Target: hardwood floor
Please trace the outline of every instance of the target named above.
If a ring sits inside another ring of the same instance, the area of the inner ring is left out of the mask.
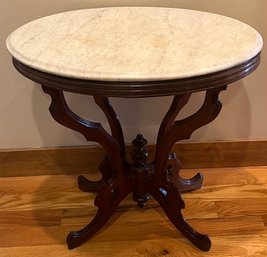
[[[267,257],[267,167],[243,167],[239,168],[207,169],[201,171],[205,174],[204,187],[199,191],[183,194],[183,198],[186,204],[186,208],[183,212],[189,223],[202,233],[208,234],[213,242],[210,252],[202,252],[196,248],[177,231],[173,227],[167,219],[157,203],[151,200],[144,209],[139,209],[131,199],[131,197],[124,201],[110,222],[95,237],[79,248],[69,251],[65,243],[65,238],[69,231],[81,228],[91,219],[96,212],[96,207],[93,206],[94,194],[85,193],[78,190],[75,175],[55,175],[24,177],[0,177],[0,257],[82,257],[86,256],[95,257],[155,257],[159,256],[186,257]],[[185,170],[181,173],[186,177],[194,174],[197,170]]]

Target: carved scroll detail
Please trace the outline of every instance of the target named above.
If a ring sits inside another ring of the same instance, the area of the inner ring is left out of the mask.
[[[84,135],[88,141],[93,141],[97,142],[103,146],[107,152],[110,157],[110,160],[114,169],[114,175],[118,176],[122,176],[123,166],[122,159],[123,159],[119,144],[102,126],[100,123],[92,122],[82,118],[71,111],[66,102],[64,95],[62,91],[51,88],[44,86],[42,86],[44,92],[50,95],[52,100],[51,104],[49,108],[51,114],[56,121],[61,124],[67,127],[77,131]]]
[[[144,148],[147,142],[140,134],[133,142],[134,148],[132,155],[134,161],[132,164],[126,163],[124,152],[124,141],[121,126],[116,114],[106,97],[94,97],[96,102],[106,115],[110,125],[112,136],[103,128],[101,124],[89,121],[80,117],[71,111],[66,102],[62,91],[45,86],[43,86],[43,90],[52,97],[52,102],[49,109],[54,119],[63,125],[79,132],[84,135],[87,140],[98,142],[104,147],[108,154],[100,165],[100,169],[102,173],[102,179],[93,183],[82,176],[79,177],[79,186],[83,191],[90,192],[99,192],[94,203],[98,208],[97,214],[89,224],[79,231],[70,232],[67,238],[68,247],[71,249],[77,247],[87,240],[103,227],[110,218],[119,204],[128,194],[133,193],[133,199],[137,202],[139,207],[143,207],[145,203],[151,195],[157,200],[172,223],[189,239],[199,248],[205,251],[209,251],[211,243],[209,237],[201,234],[194,230],[186,221],[183,217],[181,211],[185,206],[179,192],[197,189],[202,185],[202,176],[198,175],[190,179],[184,179],[179,177],[180,161],[173,155],[169,154],[174,143],[180,140],[190,138],[191,134],[197,129],[215,119],[221,109],[221,104],[218,99],[219,93],[227,87],[216,88],[208,90],[202,107],[194,114],[182,120],[175,121],[176,116],[189,100],[190,93],[182,95],[175,96],[171,106],[161,124],[158,136],[157,143],[155,162],[148,163],[147,160],[148,151]]]
[[[158,177],[162,176],[166,176],[166,171],[168,157],[172,147],[177,141],[185,139],[189,139],[192,133],[199,128],[209,123],[216,118],[219,113],[221,109],[222,105],[218,98],[218,96],[221,91],[226,89],[226,86],[216,88],[207,90],[204,102],[201,108],[197,112],[186,118],[181,120],[175,121],[171,127],[170,123],[174,121],[174,114],[178,115],[178,113],[186,103],[188,100],[188,94],[181,97],[175,97],[171,106],[164,119],[158,136],[159,140],[156,151],[155,164],[157,172],[162,174]],[[170,122],[166,122],[166,120],[170,119]]]
[[[160,205],[164,211],[166,215],[175,227],[186,237],[196,246],[204,251],[208,251],[211,246],[211,242],[208,236],[199,233],[189,225],[183,217],[181,211],[185,206],[183,201],[176,187],[171,183],[167,181],[164,183],[154,180],[149,188],[149,191],[151,194]]]
[[[105,98],[95,98],[96,103],[99,105],[106,115],[110,124],[113,137],[103,128],[101,124],[89,121],[80,117],[71,111],[66,102],[62,91],[44,86],[42,86],[44,92],[51,96],[52,100],[49,110],[54,119],[59,123],[67,127],[77,131],[84,135],[87,140],[98,142],[104,147],[108,154],[105,158],[100,167],[102,174],[102,180],[94,182],[88,180],[82,176],[79,177],[79,188],[86,192],[93,191],[97,191],[98,193],[94,203],[98,208],[97,214],[91,222],[81,230],[70,232],[67,238],[67,241],[69,249],[79,246],[99,230],[110,218],[119,204],[129,193],[133,191],[133,184],[132,180],[127,180],[124,175],[124,146],[122,149],[123,138],[119,122],[114,111]]]

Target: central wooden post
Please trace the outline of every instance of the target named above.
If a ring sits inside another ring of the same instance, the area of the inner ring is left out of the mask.
[[[150,197],[148,193],[146,192],[145,183],[147,173],[150,167],[149,163],[146,162],[148,156],[148,152],[145,146],[147,144],[147,140],[140,134],[138,134],[136,138],[132,142],[134,148],[132,152],[132,157],[134,161],[130,168],[134,174],[135,180],[135,188],[132,196],[135,201],[137,202],[139,207],[143,208],[145,204],[149,199]]]

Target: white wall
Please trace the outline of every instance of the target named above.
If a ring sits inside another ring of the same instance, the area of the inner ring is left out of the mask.
[[[187,8],[208,11],[225,15],[244,21],[255,28],[262,34],[263,38],[267,38],[267,23],[266,16],[267,0],[183,0],[131,0],[112,1],[102,0],[48,0],[44,1],[26,0],[0,0],[0,109],[0,149],[59,146],[68,145],[81,145],[88,144],[81,135],[57,124],[50,116],[48,109],[50,98],[40,90],[39,86],[21,76],[12,66],[10,57],[5,48],[5,40],[9,33],[23,24],[39,17],[63,11],[84,8],[109,6],[138,5],[176,7]],[[221,93],[221,99],[224,104],[221,114],[212,124],[201,129],[193,134],[191,141],[236,140],[267,139],[267,65],[266,44],[262,54],[262,63],[256,72],[243,80],[229,86],[227,91]],[[142,132],[149,141],[153,144],[159,124],[171,101],[171,97],[161,97],[163,98],[139,99],[111,99],[120,118],[125,132],[126,141],[130,142],[137,133]],[[107,128],[107,123],[102,113],[95,105],[90,96],[67,94],[67,98],[72,108],[80,114],[95,121],[103,121],[103,125]],[[200,106],[203,97],[203,93],[194,95],[189,105],[181,116],[189,115]]]

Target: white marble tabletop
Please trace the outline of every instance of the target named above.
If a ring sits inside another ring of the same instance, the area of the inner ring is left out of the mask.
[[[116,7],[79,10],[56,14],[39,19],[22,26],[11,34],[7,40],[7,47],[11,55],[21,62],[33,68],[53,74],[69,77],[85,79],[117,81],[137,81],[160,80],[184,78],[211,73],[233,67],[255,56],[261,51],[263,43],[262,39],[258,32],[251,27],[237,20],[219,15],[208,13],[183,9],[148,7]]]

